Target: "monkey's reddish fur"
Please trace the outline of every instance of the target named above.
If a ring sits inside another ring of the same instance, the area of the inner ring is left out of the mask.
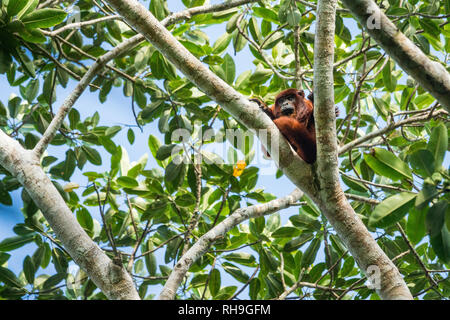
[[[313,113],[313,95],[307,97],[311,100],[306,99],[303,90],[287,89],[278,94],[274,104],[271,108],[267,107],[264,103],[256,99],[251,99],[259,104],[261,108],[274,122],[280,131],[285,137],[300,157],[309,164],[316,162],[316,140],[315,127]],[[293,104],[293,111],[282,112],[282,104]],[[285,102],[286,99],[291,99],[287,102]]]

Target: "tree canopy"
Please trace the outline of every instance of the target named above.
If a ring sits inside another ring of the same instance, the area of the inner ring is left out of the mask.
[[[318,17],[327,13],[321,1],[282,0],[180,1],[176,6],[163,0],[134,1],[87,0],[0,0],[0,76],[3,86],[0,98],[0,204],[14,206],[12,193],[20,191],[23,219],[13,229],[15,236],[0,239],[0,299],[104,299],[108,298],[249,299],[390,299],[385,281],[397,288],[403,280],[412,297],[420,299],[448,299],[450,295],[450,230],[448,134],[450,35],[450,1],[391,0],[377,1],[381,14],[370,12],[363,17],[346,1],[338,1],[332,25],[333,52],[321,51],[320,34],[327,36]],[[279,92],[290,87],[315,92],[317,109],[326,105],[320,67],[328,68],[334,100],[330,113],[314,113],[321,132],[318,163],[310,166],[297,157],[267,117],[246,99],[256,97],[271,105]],[[134,123],[123,124],[101,122],[108,105],[117,94],[125,96]],[[258,136],[264,145],[280,141],[279,169],[263,170]],[[8,268],[8,261],[16,249],[28,245],[21,270]],[[130,161],[129,152],[138,139],[148,146],[138,161]],[[345,212],[361,221],[361,236],[352,230],[350,220],[339,221],[339,212]],[[284,196],[275,196],[282,174],[293,182]],[[82,94],[99,97],[95,106],[76,102]],[[387,41],[389,27],[386,18],[404,38]],[[399,277],[381,269],[382,286],[377,288],[380,264],[399,271]],[[237,59],[244,54],[250,56],[253,65],[244,67]],[[340,183],[343,193],[333,188],[327,195],[328,181]],[[143,17],[156,18],[160,23],[135,18],[144,4]],[[271,184],[261,188],[257,181],[269,174]],[[332,58],[330,66],[316,64],[322,56]],[[406,48],[420,52],[418,60],[409,57]],[[262,141],[260,129],[268,129],[268,141]],[[332,118],[335,104],[341,112],[337,119]],[[377,257],[377,245],[388,258]],[[195,62],[210,70],[206,73],[196,67]],[[335,168],[333,160],[326,152],[335,152]],[[327,126],[336,136],[328,135]]]

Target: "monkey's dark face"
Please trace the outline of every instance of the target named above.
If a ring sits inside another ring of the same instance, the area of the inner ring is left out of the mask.
[[[283,96],[276,101],[276,103],[279,107],[282,114],[283,115],[288,116],[295,112],[295,108],[297,103],[297,97],[293,94],[289,94],[291,95],[287,95]]]

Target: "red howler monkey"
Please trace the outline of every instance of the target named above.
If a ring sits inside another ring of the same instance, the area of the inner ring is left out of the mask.
[[[316,162],[316,140],[315,127],[313,113],[313,94],[311,93],[306,100],[305,95],[303,90],[287,89],[278,94],[276,97],[274,105],[270,108],[257,99],[250,99],[258,104],[263,111],[270,117],[300,157],[309,164]]]

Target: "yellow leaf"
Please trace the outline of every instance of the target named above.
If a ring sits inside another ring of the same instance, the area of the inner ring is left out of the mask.
[[[242,174],[246,166],[246,164],[244,160],[239,160],[234,167],[233,176],[238,177]]]
[[[72,182],[71,182],[67,184],[63,187],[64,192],[65,191],[66,192],[70,192],[80,187],[79,184]]]

